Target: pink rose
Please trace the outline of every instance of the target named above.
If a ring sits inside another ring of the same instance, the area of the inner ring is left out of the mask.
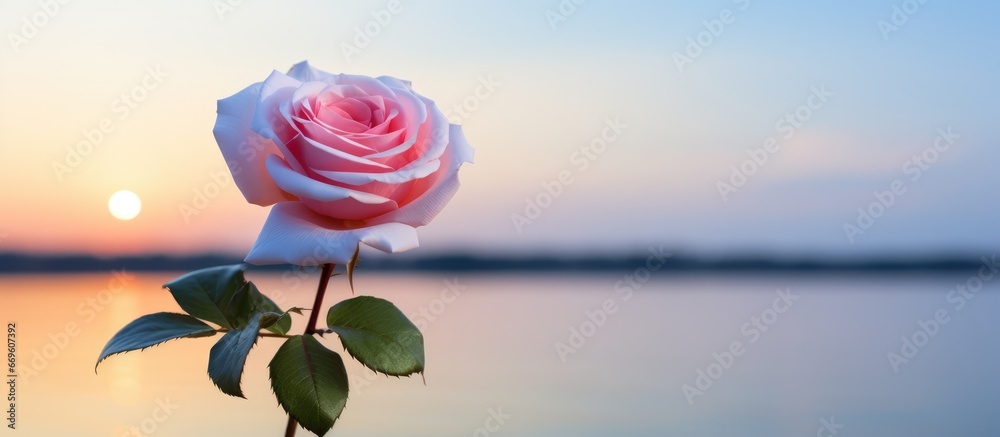
[[[349,262],[359,242],[386,252],[405,251],[419,246],[415,228],[429,223],[443,208],[459,187],[457,173],[463,162],[472,162],[473,152],[458,125],[450,124],[434,102],[414,92],[409,82],[389,77],[372,77],[323,73],[304,62],[294,65],[286,75],[275,71],[265,80],[219,102],[214,135],[240,189],[248,202],[263,206],[275,204],[246,261],[255,264],[281,264],[310,265]]]

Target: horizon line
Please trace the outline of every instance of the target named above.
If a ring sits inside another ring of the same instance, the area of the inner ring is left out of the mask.
[[[585,255],[575,256],[532,253],[526,254],[489,254],[466,251],[452,251],[422,255],[366,257],[363,262],[366,269],[385,271],[464,272],[606,272],[635,270],[653,264],[659,270],[675,273],[715,272],[722,273],[763,273],[792,272],[807,273],[840,272],[896,273],[911,272],[948,272],[978,269],[985,265],[997,268],[996,256],[928,254],[906,255],[875,255],[847,258],[817,255],[807,256],[786,256],[748,253],[719,256],[709,256],[686,253],[636,251],[621,255]],[[141,272],[187,271],[219,265],[244,263],[240,256],[220,253],[205,253],[190,255],[175,255],[159,253],[107,256],[88,254],[36,254],[20,252],[0,252],[0,274],[56,272],[92,272],[119,269]],[[253,270],[284,270],[298,267],[287,265],[263,266],[247,265]]]

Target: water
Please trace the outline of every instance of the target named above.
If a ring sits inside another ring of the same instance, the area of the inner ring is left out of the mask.
[[[1000,420],[994,411],[1000,401],[998,296],[992,283],[959,311],[946,294],[967,276],[878,277],[844,276],[654,277],[628,298],[614,290],[622,275],[554,276],[390,275],[362,271],[357,279],[358,292],[390,299],[424,327],[428,360],[425,386],[420,377],[401,379],[371,376],[347,357],[353,390],[347,409],[330,436],[813,436],[831,419],[838,436],[1000,436]],[[266,364],[282,340],[263,337],[251,353],[243,379],[247,401],[222,395],[206,375],[208,350],[218,337],[175,341],[141,352],[111,357],[94,374],[94,361],[105,342],[122,326],[144,313],[180,310],[161,286],[176,274],[135,275],[119,292],[114,274],[0,276],[1,317],[17,323],[19,340],[18,436],[123,436],[133,427],[145,427],[144,436],[281,436],[286,421],[268,386]],[[284,306],[310,306],[316,275],[301,279],[270,274],[251,274],[251,279]],[[940,309],[950,318],[927,341],[918,333],[916,355],[894,370],[886,354],[901,353],[903,336],[911,337]],[[690,404],[682,386],[697,387],[698,370],[717,376]],[[350,294],[343,276],[333,280],[326,307]],[[617,309],[596,329],[587,320],[610,299]],[[783,313],[771,312],[781,288],[796,297]],[[449,303],[441,299],[448,280],[466,289]],[[748,322],[763,315],[771,324],[757,336]],[[721,354],[737,340],[743,353],[731,359]],[[556,344],[579,346],[562,361]],[[572,343],[571,327],[589,335]],[[331,336],[324,342],[338,352],[341,346]],[[505,416],[501,426],[492,416]]]

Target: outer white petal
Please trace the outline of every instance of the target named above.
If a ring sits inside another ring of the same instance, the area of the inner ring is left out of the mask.
[[[255,107],[250,127],[260,135],[273,141],[282,152],[282,156],[297,170],[302,171],[303,167],[291,153],[282,139],[294,136],[293,129],[286,114],[290,106],[292,97],[297,89],[301,86],[302,82],[274,70],[261,85],[259,98]],[[283,131],[278,132],[274,130],[276,126]]]
[[[274,143],[251,130],[251,122],[262,84],[256,83],[232,96],[218,101],[217,110],[217,118],[213,131],[216,140],[227,164],[233,172],[233,179],[248,202],[263,206],[294,199],[279,188],[268,174],[265,167],[265,160],[268,155],[281,153]]]
[[[292,66],[287,75],[302,82],[315,81],[322,81],[334,75],[315,68],[309,65],[308,61],[302,61]]]
[[[330,263],[345,264],[351,260],[358,243],[362,243],[388,253],[401,252],[418,247],[417,233],[413,227],[398,223],[389,223],[354,229],[347,228],[342,221],[333,220],[317,214],[299,202],[283,202],[274,206],[259,236],[245,261],[256,265],[279,264],[288,264],[308,266]]]
[[[408,89],[412,90],[412,83],[411,81],[399,79],[391,76],[380,76],[376,78],[376,79],[390,87],[395,88],[401,88]]]
[[[332,84],[352,86],[362,90],[365,95],[377,95],[391,99],[395,98],[396,93],[390,87],[374,78],[368,76],[345,74],[332,75],[332,79],[326,79],[324,80]]]
[[[448,148],[452,150],[453,156],[452,164],[457,171],[463,163],[467,163],[474,164],[475,149],[469,144],[461,125],[452,124],[449,125],[451,141]]]
[[[447,172],[431,187],[418,198],[394,211],[382,215],[365,221],[370,224],[390,223],[395,222],[402,223],[415,227],[427,225],[440,213],[457,191],[459,187],[458,170],[464,162],[473,163],[474,149],[468,144],[460,125],[451,124],[450,129],[450,142],[442,159],[449,167],[440,171]]]
[[[346,74],[334,74],[312,67],[306,60],[294,65],[293,65],[286,75],[303,82],[312,81],[320,81],[332,85],[339,85],[358,88],[366,95],[373,94],[389,98],[394,96],[394,92],[387,85],[385,81],[367,76]],[[396,80],[400,82],[409,84],[409,82]]]

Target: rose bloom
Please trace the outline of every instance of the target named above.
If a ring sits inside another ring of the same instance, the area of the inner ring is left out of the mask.
[[[264,82],[256,83],[230,97],[219,101],[214,135],[236,183],[248,202],[263,206],[274,205],[246,261],[253,264],[277,264],[314,265],[326,263],[348,263],[360,242],[386,252],[405,251],[419,246],[415,228],[430,223],[460,187],[457,172],[463,163],[472,162],[473,152],[458,125],[450,124],[434,102],[414,92],[409,82],[390,77],[372,77],[326,73],[303,62],[293,66],[287,74],[274,71]]]

